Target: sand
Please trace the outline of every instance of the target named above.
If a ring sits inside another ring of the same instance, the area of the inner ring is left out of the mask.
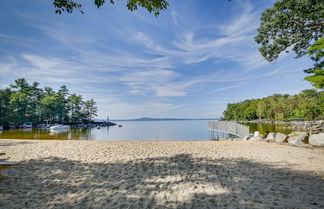
[[[123,208],[263,208],[324,208],[324,150],[319,148],[312,148],[298,147],[255,141],[164,142],[69,141],[11,140],[0,140],[0,152],[6,152],[5,156],[0,156],[0,160],[18,162],[19,165],[1,171],[7,178],[0,180],[0,208]]]

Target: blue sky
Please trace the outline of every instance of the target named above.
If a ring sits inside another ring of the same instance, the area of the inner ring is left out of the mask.
[[[38,81],[42,87],[47,86],[57,89],[62,85],[66,85],[71,92],[83,95],[85,99],[94,98],[99,109],[97,118],[107,118],[120,119],[144,117],[209,118],[221,116],[227,104],[253,98],[259,98],[278,93],[294,94],[311,87],[309,83],[303,80],[304,74],[302,70],[312,65],[308,58],[294,59],[294,53],[284,54],[273,63],[269,63],[260,56],[257,44],[253,41],[262,11],[266,8],[272,7],[273,1],[267,0],[184,0],[178,1],[170,0],[169,8],[161,13],[158,18],[142,9],[132,12],[128,11],[124,1],[117,1],[115,5],[107,3],[100,9],[95,8],[92,0],[82,0],[85,15],[76,11],[72,14],[55,15],[51,0],[30,0],[24,3],[20,0],[0,1],[0,88],[6,87],[17,78],[24,77],[30,82]]]

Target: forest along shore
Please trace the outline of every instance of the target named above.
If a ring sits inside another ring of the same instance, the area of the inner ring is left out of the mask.
[[[285,146],[275,143],[269,143],[262,141],[221,141],[191,142],[148,142],[138,141],[134,142],[102,141],[48,141],[0,140],[0,152],[6,152],[6,158],[19,164],[1,172],[7,177],[0,181],[0,208],[59,208],[193,208],[297,208],[324,208],[324,195],[322,191],[324,183],[324,152],[322,148],[313,149],[301,147]]]
[[[282,121],[294,119],[299,119],[309,121],[324,120],[324,115],[323,111],[324,107],[324,91],[318,91],[314,89],[306,89],[295,95],[283,94],[274,94],[274,95],[258,99],[251,99],[245,100],[241,102],[236,103],[228,104],[226,109],[223,114],[225,120],[248,121],[260,119]]]

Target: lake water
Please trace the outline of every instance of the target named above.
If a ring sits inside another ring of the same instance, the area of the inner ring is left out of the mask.
[[[116,121],[115,123],[123,125],[121,127],[115,126],[96,128],[71,128],[70,131],[61,133],[52,133],[47,130],[37,129],[18,129],[6,130],[0,133],[0,139],[51,139],[74,140],[116,140],[120,141],[127,140],[143,140],[141,141],[149,140],[162,141],[166,140],[175,141],[202,141],[211,140],[216,137],[223,138],[229,137],[228,134],[212,132],[208,130],[208,120],[162,120],[160,121]],[[250,126],[250,133],[257,131],[263,134],[270,132],[279,132],[287,134],[291,133],[292,129],[283,125],[269,124],[260,124],[250,123],[246,125]]]
[[[293,131],[295,131],[292,128],[284,124],[280,124],[264,123],[243,123],[241,124],[249,126],[249,129],[250,133],[254,133],[255,131],[259,131],[261,134],[265,135],[270,132],[276,132],[274,133],[281,132],[279,133],[289,134]],[[296,131],[298,131],[297,129]]]
[[[177,141],[181,140],[192,141],[201,140],[199,141],[210,140],[208,126],[208,120],[165,120],[161,121],[120,121],[114,122],[123,126],[121,127],[115,126],[96,128],[71,128],[69,132],[52,134],[47,130],[35,129],[29,130],[19,129],[5,130],[0,134],[0,138],[13,139],[59,139],[82,140],[159,140],[168,140]]]

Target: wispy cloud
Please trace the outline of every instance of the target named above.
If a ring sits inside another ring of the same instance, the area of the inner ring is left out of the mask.
[[[105,7],[98,11],[88,7],[86,14],[58,15],[48,14],[41,4],[37,5],[37,13],[33,8],[17,7],[15,1],[7,1],[1,5],[6,7],[1,15],[7,21],[2,21],[3,27],[0,28],[0,52],[0,86],[5,86],[18,77],[24,77],[31,81],[38,81],[43,85],[55,88],[63,84],[67,85],[72,91],[83,95],[87,98],[94,97],[99,107],[99,117],[109,114],[115,118],[124,118],[144,116],[168,116],[172,115],[183,116],[215,115],[219,116],[226,105],[227,101],[233,101],[226,94],[230,92],[236,98],[242,98],[241,89],[245,89],[245,96],[255,97],[261,93],[260,83],[270,86],[281,86],[282,91],[292,88],[284,87],[287,79],[293,80],[289,85],[295,84],[303,78],[301,74],[287,78],[288,69],[294,68],[288,60],[292,57],[283,54],[275,64],[266,62],[259,53],[253,38],[262,11],[274,3],[264,0],[257,3],[251,0],[238,0],[222,3],[212,1],[198,2],[194,0],[175,1],[157,18],[141,10],[132,13],[121,7]],[[206,104],[215,100],[225,101],[216,105]],[[282,82],[274,84],[269,81],[274,77]]]
[[[188,88],[194,85],[203,81],[204,80],[199,78],[189,79],[181,79],[181,81],[176,81],[177,78],[181,78],[182,76],[174,71],[166,70],[152,70],[148,71],[137,71],[128,73],[119,80],[123,82],[130,88],[130,94],[139,94],[144,95],[149,94],[153,92],[156,96],[161,97],[165,97],[186,96],[187,94]]]
[[[134,43],[144,46],[148,49],[146,52],[164,57],[168,57],[174,63],[181,62],[185,64],[190,64],[206,62],[211,60],[214,61],[218,60],[235,62],[240,64],[249,70],[255,69],[268,64],[262,57],[257,50],[257,45],[254,41],[251,32],[255,33],[255,30],[258,24],[258,14],[252,4],[248,1],[237,1],[233,13],[234,14],[231,21],[217,27],[218,32],[207,36],[203,31],[212,31],[213,27],[209,25],[199,25],[198,30],[187,22],[180,15],[174,11],[171,12],[171,16],[173,21],[176,26],[179,25],[180,20],[182,23],[182,27],[177,27],[177,36],[167,44],[160,44],[146,33],[142,31],[133,32],[131,37],[127,40],[133,40]]]
[[[180,106],[169,103],[164,103],[151,101],[140,103],[133,103],[125,102],[113,99],[115,100],[111,101],[107,100],[109,101],[98,100],[100,103],[100,110],[99,115],[106,116],[110,116],[110,118],[116,119],[120,119],[135,118],[141,116],[160,117],[164,117],[165,113],[180,108]]]
[[[8,57],[4,63],[0,63],[0,75],[4,76],[11,72],[16,68],[14,67],[18,64],[17,63],[13,58],[9,57]]]
[[[235,14],[232,18],[231,22],[225,25],[219,26],[218,28],[221,33],[222,34],[228,36],[240,36],[247,33],[254,32],[258,25],[259,15],[255,10],[251,2],[239,0],[237,5],[238,6],[234,7],[233,12]]]
[[[240,83],[233,85],[229,86],[221,87],[208,92],[205,94],[211,94],[224,91],[230,89],[237,88],[241,87],[244,83]]]

